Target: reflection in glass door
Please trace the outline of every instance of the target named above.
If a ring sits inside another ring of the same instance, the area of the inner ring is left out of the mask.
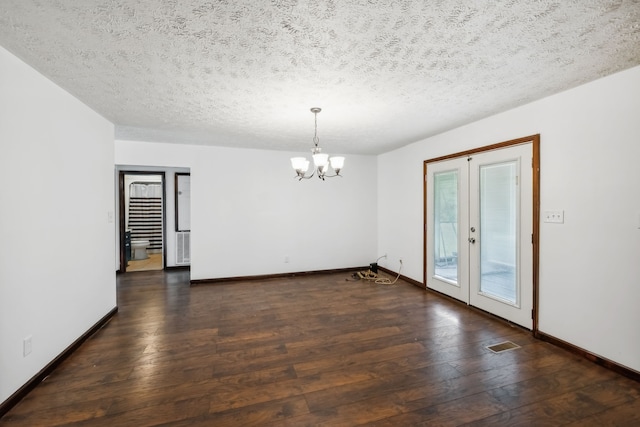
[[[480,245],[480,293],[502,299],[514,305],[517,301],[516,294],[517,287],[516,278],[517,238],[517,211],[516,160],[500,164],[484,165],[480,167],[480,228],[481,232]]]
[[[427,180],[428,184],[426,207],[428,214],[426,230],[428,244],[426,250],[427,286],[452,297],[468,303],[469,299],[468,259],[469,253],[466,232],[468,225],[468,203],[464,202],[463,194],[468,193],[468,163],[465,158],[429,164]]]
[[[457,264],[458,250],[457,230],[458,224],[458,170],[434,173],[434,234],[435,244],[433,261],[435,269],[435,275],[453,282],[457,284],[458,280],[458,262]]]

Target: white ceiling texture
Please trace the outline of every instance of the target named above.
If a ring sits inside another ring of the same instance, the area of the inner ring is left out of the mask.
[[[114,123],[118,139],[304,151],[312,146],[314,120],[310,107],[322,107],[317,121],[320,144],[327,152],[374,154],[385,152],[438,133],[640,64],[640,0],[208,0],[0,0],[0,44]]]

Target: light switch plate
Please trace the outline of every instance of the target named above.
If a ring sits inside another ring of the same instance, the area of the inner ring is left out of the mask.
[[[544,214],[543,218],[544,222],[549,223],[564,223],[564,213],[563,209],[558,211],[545,211]]]

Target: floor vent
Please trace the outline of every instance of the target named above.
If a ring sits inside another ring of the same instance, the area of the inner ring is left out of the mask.
[[[498,353],[516,349],[521,348],[518,345],[510,341],[506,341],[501,343],[485,347],[494,353]]]

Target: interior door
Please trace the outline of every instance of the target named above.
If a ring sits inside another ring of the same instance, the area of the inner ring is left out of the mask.
[[[528,143],[431,163],[427,167],[427,234],[426,278],[428,287],[528,328],[532,329],[533,287],[533,260],[532,237],[533,228],[532,144]]]

